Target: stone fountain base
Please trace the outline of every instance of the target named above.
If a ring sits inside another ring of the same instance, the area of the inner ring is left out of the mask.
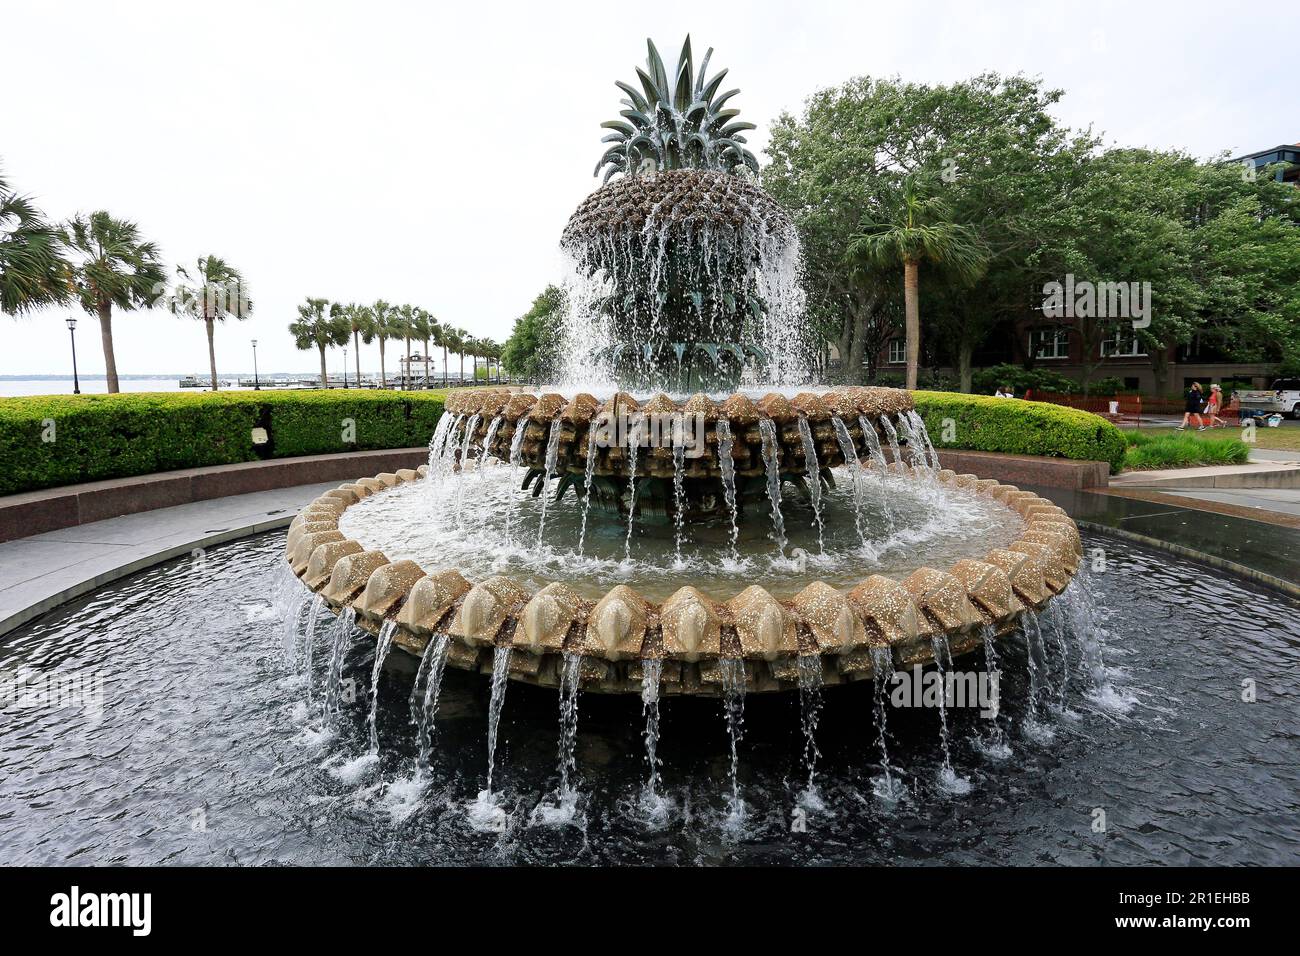
[[[425,477],[427,466],[347,483],[317,498],[290,524],[285,553],[293,571],[335,615],[350,608],[357,626],[374,635],[389,624],[395,646],[419,657],[435,635],[448,635],[447,665],[491,674],[495,649],[509,647],[509,678],[559,688],[564,655],[580,654],[583,691],[641,694],[646,660],[661,661],[661,694],[719,695],[722,691],[721,660],[743,660],[747,693],[797,689],[800,657],[819,657],[824,683],[834,684],[874,678],[878,666],[909,667],[934,660],[935,638],[945,638],[954,657],[979,648],[989,628],[996,637],[1010,633],[1026,613],[1040,611],[1069,584],[1083,554],[1077,526],[1061,508],[1032,493],[990,480],[940,470],[936,479],[956,490],[992,497],[1020,516],[1026,528],[1015,542],[941,571],[923,566],[901,581],[874,574],[846,591],[815,581],[789,600],[778,600],[759,583],[730,596],[709,596],[692,587],[683,587],[661,604],[648,601],[623,584],[593,602],[561,581],[531,593],[510,577],[494,576],[472,584],[454,569],[427,572],[410,559],[392,562],[373,544],[346,539],[338,525],[344,509],[364,498]]]

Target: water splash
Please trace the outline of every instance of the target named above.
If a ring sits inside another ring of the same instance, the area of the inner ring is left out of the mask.
[[[725,658],[718,661],[718,668],[722,687],[724,715],[730,743],[730,781],[731,797],[728,823],[737,826],[744,818],[744,804],[740,796],[738,774],[738,748],[743,736],[743,726],[746,685],[746,677],[743,659]]]
[[[730,537],[730,552],[733,560],[739,560],[737,544],[739,536],[738,507],[735,480],[735,463],[732,456],[733,442],[729,421],[725,418],[719,418],[715,425],[717,438],[718,456],[724,493],[724,499],[729,511],[731,524]]]
[[[779,470],[779,450],[774,422],[769,419],[761,419],[759,423],[768,497],[770,502],[774,536],[779,551],[783,554],[787,543],[783,518],[781,511],[781,482]]]
[[[798,428],[805,460],[806,476],[810,500],[814,514],[814,522],[817,527],[819,550],[825,552],[823,517],[822,519],[822,492],[819,461],[813,436],[806,415],[801,414],[798,419]]]
[[[379,633],[372,671],[369,695],[369,709],[367,719],[367,725],[371,755],[379,753],[379,742],[377,726],[378,686],[384,663],[391,648],[398,624],[395,619],[384,620]]]

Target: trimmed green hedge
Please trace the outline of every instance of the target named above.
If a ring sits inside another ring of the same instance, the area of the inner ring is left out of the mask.
[[[936,447],[1109,462],[1111,473],[1118,473],[1124,462],[1126,443],[1121,431],[1103,418],[1087,412],[1053,404],[957,393],[919,391],[914,393],[916,406]],[[945,432],[944,419],[951,419],[951,428]]]
[[[0,495],[81,482],[271,458],[426,445],[443,410],[445,393],[332,390],[201,394],[142,393],[114,395],[46,396],[0,399]],[[254,446],[253,428],[265,428],[269,441]]]

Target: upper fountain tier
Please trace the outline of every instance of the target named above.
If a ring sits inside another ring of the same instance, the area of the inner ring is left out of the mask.
[[[792,218],[753,181],[759,164],[745,146],[744,131],[755,127],[735,118],[739,111],[725,105],[738,91],[718,92],[726,70],[707,78],[711,49],[696,71],[688,37],[675,68],[669,71],[651,42],[645,69],[637,71],[642,85],[618,84],[627,97],[619,119],[606,122],[608,147],[596,169],[607,167],[606,184],[584,200],[564,230],[561,245],[570,262],[560,382],[601,382],[640,390],[715,391],[734,388],[742,378],[782,385],[806,382],[799,241]]]
[[[743,178],[712,170],[674,170],[618,179],[588,196],[569,221],[561,245],[574,264],[579,284],[587,286],[571,305],[599,317],[599,354],[595,357],[621,387],[714,391],[735,386],[748,364],[760,379],[770,378],[773,363],[790,362],[791,328],[798,329],[801,300],[797,289],[799,245],[793,221],[769,195]]]
[[[494,389],[455,391],[447,399],[447,411],[456,419],[441,438],[455,458],[492,457],[530,468],[529,477],[543,488],[551,476],[560,478],[559,497],[569,485],[581,494],[588,474],[597,479],[593,490],[616,490],[618,498],[630,480],[671,479],[678,471],[691,486],[692,512],[704,510],[697,500],[712,488],[719,503],[724,478],[743,493],[751,482],[760,493],[769,471],[798,484],[811,473],[824,479],[826,470],[847,463],[885,462],[880,448],[898,442],[890,416],[898,417],[905,446],[913,432],[907,416],[915,408],[910,391],[886,388],[844,387],[828,391],[799,393],[792,398],[773,392],[755,400],[739,392],[718,403],[701,393],[679,402],[661,392],[640,402],[623,391],[602,403],[590,394],[565,395]],[[925,454],[919,447],[909,450],[913,456]]]

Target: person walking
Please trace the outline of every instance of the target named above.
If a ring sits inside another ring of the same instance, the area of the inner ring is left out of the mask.
[[[1226,427],[1227,423],[1219,417],[1218,413],[1222,407],[1222,397],[1221,386],[1213,383],[1203,412],[1208,420],[1208,427]]]
[[[1201,386],[1198,382],[1193,382],[1185,395],[1185,410],[1182,422],[1177,426],[1177,430],[1184,430],[1192,417],[1195,417],[1198,430],[1204,430],[1205,426],[1201,413],[1204,402]]]

